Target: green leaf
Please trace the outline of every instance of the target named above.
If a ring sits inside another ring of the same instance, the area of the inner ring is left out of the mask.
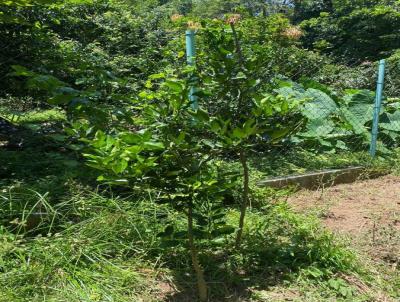
[[[392,114],[388,113],[386,114],[388,121],[389,122],[384,122],[380,123],[380,127],[387,130],[400,132],[400,111],[396,111],[396,112]]]
[[[307,131],[299,134],[299,136],[312,138],[325,137],[334,131],[335,125],[332,121],[328,120],[319,119],[315,119],[310,121],[307,126]]]
[[[165,82],[165,85],[172,90],[178,93],[181,93],[182,92],[184,88],[182,84],[178,82],[169,80]]]
[[[344,142],[340,140],[339,139],[336,143],[336,148],[344,150],[348,150],[348,148]]]
[[[236,229],[234,227],[227,225],[224,226],[219,228],[212,231],[212,235],[216,237],[218,236],[227,235],[234,233]]]
[[[53,105],[57,105],[66,104],[70,103],[75,97],[74,95],[70,95],[58,94],[48,99],[48,103]]]
[[[272,141],[275,141],[280,139],[284,137],[289,133],[291,129],[289,127],[287,128],[281,129],[274,131],[273,132],[269,134]]]
[[[128,166],[128,161],[124,160],[126,159],[121,159],[112,165],[112,169],[116,174],[120,174],[125,171]]]
[[[134,133],[122,133],[120,136],[122,140],[123,141],[128,144],[139,144],[142,140],[142,136],[138,134]]]
[[[354,105],[349,107],[349,110],[352,114],[357,120],[358,125],[365,125],[367,122],[372,121],[373,117],[373,109],[374,105],[372,104],[356,104]]]
[[[242,129],[238,128],[235,128],[232,133],[232,135],[233,137],[241,139],[245,137],[246,136]]]
[[[308,89],[304,95],[307,98],[311,100],[305,103],[302,110],[303,115],[307,117],[308,119],[313,120],[323,119],[329,117],[332,113],[336,112],[338,108],[334,100],[325,93],[321,91],[312,88]]]
[[[143,147],[147,150],[153,150],[155,151],[160,150],[164,150],[165,148],[164,144],[162,142],[150,141],[149,142],[145,142],[143,143]]]
[[[175,144],[179,145],[180,144],[184,142],[186,137],[186,133],[183,131],[181,131],[178,136],[175,140]]]
[[[221,129],[222,128],[218,120],[215,119],[211,121],[210,125],[211,131],[215,132],[213,133],[218,133]]]
[[[148,77],[153,80],[157,79],[161,79],[165,78],[166,74],[165,76],[165,73],[160,73],[156,74],[153,74]]]
[[[11,73],[12,75],[17,76],[24,76],[28,77],[36,75],[35,74],[35,73],[22,66],[18,65],[12,65],[11,67],[14,71],[15,72]]]
[[[57,89],[65,85],[66,84],[62,82],[56,78],[52,76],[48,75],[36,75],[32,77],[27,81],[27,86],[30,88],[34,88],[47,91],[49,92],[53,92]]]
[[[282,87],[274,90],[277,94],[282,96],[286,98],[304,99],[305,98],[304,93],[305,92],[303,88],[291,86],[294,84],[292,83],[287,83]]]
[[[58,134],[51,134],[47,136],[54,140],[58,142],[66,142],[66,141],[68,137],[66,135]]]
[[[248,119],[243,126],[243,133],[248,137],[256,133],[257,127],[256,123],[254,119]]]
[[[346,108],[341,108],[340,110],[346,122],[350,124],[355,134],[362,134],[368,130],[365,126],[366,121],[367,122],[368,118],[365,117],[370,114],[372,118],[372,107],[370,111],[368,108],[364,108],[366,109],[363,114],[360,107],[352,107],[351,110],[350,110]]]
[[[208,112],[203,109],[199,108],[199,109],[192,113],[192,116],[197,120],[201,122],[208,122],[209,120],[209,116]]]

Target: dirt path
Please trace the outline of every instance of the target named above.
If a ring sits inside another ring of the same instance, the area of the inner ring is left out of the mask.
[[[288,200],[297,210],[306,212],[313,211],[317,211],[326,227],[337,233],[343,234],[368,251],[373,257],[377,257],[390,263],[397,266],[400,258],[400,177],[390,175],[381,178],[357,182],[352,184],[339,185],[334,187],[328,188],[322,191],[300,191]]]

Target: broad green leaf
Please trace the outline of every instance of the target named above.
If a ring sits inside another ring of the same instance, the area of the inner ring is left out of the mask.
[[[304,90],[299,90],[295,89],[292,87],[282,87],[274,90],[277,94],[285,97],[286,98],[304,99]]]
[[[334,100],[324,92],[312,88],[308,89],[304,95],[309,101],[305,103],[303,107],[302,112],[304,116],[311,120],[315,120],[324,119],[330,116],[331,114],[336,112],[338,108]]]
[[[123,141],[128,144],[139,144],[142,140],[143,139],[141,135],[134,133],[124,133],[120,135],[120,136],[122,140]]]
[[[232,137],[241,139],[245,137],[246,136],[242,129],[238,128],[235,128],[232,133]]]
[[[256,132],[257,128],[257,126],[254,119],[248,119],[243,126],[243,131],[246,136],[250,136],[254,134]]]
[[[119,160],[112,165],[112,169],[116,174],[120,174],[125,171],[128,166],[128,162],[124,159],[120,159],[122,160]]]
[[[178,93],[182,92],[183,90],[183,85],[181,83],[174,81],[168,80],[170,81],[166,81],[165,84],[168,87],[172,90]]]
[[[344,99],[348,105],[346,106],[342,106],[341,111],[346,121],[351,125],[353,129],[356,134],[360,134],[366,131],[365,124],[373,120],[374,100],[374,93],[370,91],[366,90],[346,90],[347,94]]]
[[[315,120],[311,120],[307,126],[307,131],[299,134],[299,136],[312,138],[325,137],[333,132],[332,131],[335,129],[335,124],[331,121],[330,120],[318,119],[313,119]]]
[[[74,95],[62,94],[58,94],[48,99],[48,103],[53,105],[57,105],[66,104],[70,103],[75,97]]]
[[[396,112],[392,114],[388,113],[386,114],[388,121],[389,122],[386,122],[380,123],[380,127],[387,130],[400,132],[400,111],[396,111]]]
[[[147,150],[164,150],[165,148],[164,144],[162,142],[150,141],[148,142],[144,142],[143,147]]]
[[[274,131],[271,133],[269,135],[272,141],[274,141],[280,139],[284,137],[289,133],[291,129],[288,126],[287,128],[281,129]]]
[[[351,127],[355,134],[361,134],[368,130],[368,128],[364,125],[367,121],[365,117],[366,115],[371,114],[372,117],[372,111],[366,110],[364,114],[357,110],[361,109],[359,108],[352,108],[352,112],[350,109],[346,108],[341,108],[340,110],[344,118]]]

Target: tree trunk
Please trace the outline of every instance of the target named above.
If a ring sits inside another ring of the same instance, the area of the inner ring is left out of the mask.
[[[243,189],[242,202],[239,223],[239,227],[236,238],[236,248],[239,248],[241,243],[243,231],[246,212],[248,204],[249,188],[249,171],[247,161],[247,157],[245,152],[242,148],[242,150],[240,150],[240,160],[243,170]]]
[[[207,285],[204,278],[204,273],[202,268],[199,262],[198,252],[195,246],[194,240],[193,229],[193,204],[191,201],[189,205],[188,218],[188,231],[189,247],[191,255],[192,263],[196,276],[197,280],[198,292],[200,301],[203,302],[207,301],[207,291],[208,293]]]

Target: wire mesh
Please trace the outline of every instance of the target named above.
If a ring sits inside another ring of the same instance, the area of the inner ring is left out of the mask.
[[[285,79],[293,82],[293,86],[289,89],[280,87],[279,93],[299,94],[306,100],[300,109],[306,121],[299,131],[273,145],[267,145],[255,151],[259,152],[261,156],[271,157],[270,172],[275,174],[290,173],[294,170],[311,169],[346,164],[352,164],[341,159],[355,156],[359,153],[367,154],[370,148],[377,73],[377,64],[370,62],[365,62],[361,64],[354,62],[337,63],[337,58],[311,59],[306,64],[294,61],[287,64],[291,60],[290,49],[281,48],[269,61],[265,62],[264,70],[269,74],[263,79],[267,82],[275,78]],[[14,91],[23,91],[15,88],[13,80],[9,75],[12,70],[10,66],[17,64],[29,66],[33,55],[31,50],[26,46],[35,45],[28,29],[24,24],[5,25],[0,23],[0,33],[3,38],[0,42],[0,106],[0,116],[14,119],[27,110],[37,107],[39,103],[27,95],[16,95]],[[379,154],[389,154],[391,150],[400,147],[400,56],[395,56],[387,61],[384,97],[379,118],[378,137],[378,144],[377,148]],[[315,157],[337,156],[340,160],[317,165],[312,161],[318,161]],[[276,164],[283,161],[287,162],[288,171],[281,169],[276,169]],[[41,45],[37,45],[35,55],[39,52]],[[279,71],[275,71],[275,66],[279,66]],[[327,86],[318,86],[322,84]]]
[[[400,83],[398,77],[400,70],[400,58],[391,58],[386,64],[385,77],[386,75],[384,91],[384,96],[379,118],[378,137],[378,148],[380,148],[381,152],[387,153],[396,148],[400,147]]]
[[[267,150],[263,150],[257,155],[267,157],[266,161],[280,163],[275,165],[270,165],[265,169],[267,173],[277,176],[310,170],[329,168],[339,168],[363,164],[371,158],[370,149],[372,140],[372,132],[378,73],[378,63],[373,62],[337,64],[328,60],[326,63],[309,68],[299,65],[282,71],[278,76],[291,80],[302,85],[295,84],[292,93],[300,93],[306,100],[301,110],[306,119],[304,127],[297,133],[287,139]],[[392,56],[386,64],[383,100],[379,115],[377,142],[377,156],[390,157],[392,151],[400,147],[400,59]],[[328,86],[318,86],[324,83]],[[310,82],[315,81],[311,86]]]

